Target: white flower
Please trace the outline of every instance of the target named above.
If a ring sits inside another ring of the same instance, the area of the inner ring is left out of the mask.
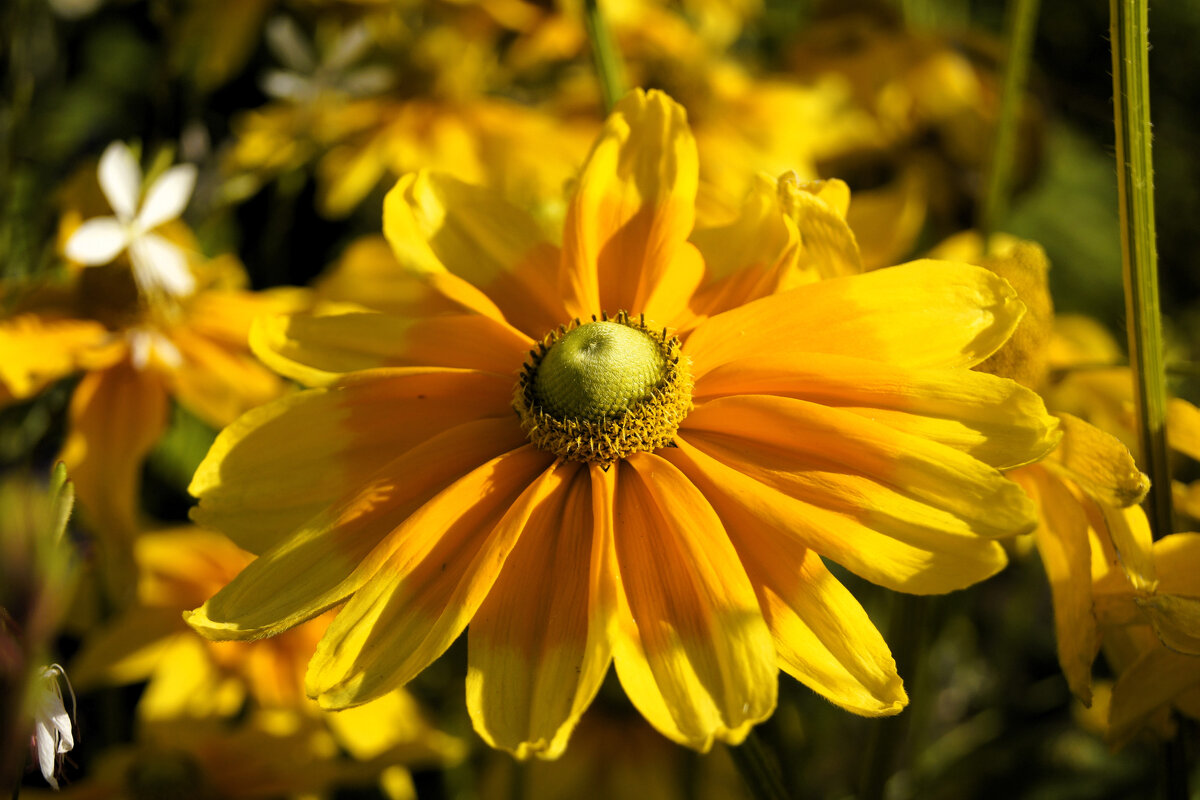
[[[74,747],[73,729],[71,716],[65,709],[59,678],[67,681],[65,671],[57,663],[41,669],[38,684],[35,688],[33,709],[34,731],[32,742],[41,772],[48,783],[55,789],[59,788],[56,775],[60,762],[60,757]],[[74,705],[74,695],[68,680],[67,684]]]
[[[128,248],[136,282],[146,292],[160,291],[177,296],[189,295],[196,286],[185,255],[179,247],[152,231],[164,223],[180,216],[193,192],[197,169],[192,165],[180,165],[170,168],[147,189],[144,198],[139,198],[142,173],[132,153],[124,143],[114,142],[106,149],[99,162],[98,175],[100,186],[116,216],[89,219],[67,240],[66,257],[86,265],[107,264]]]

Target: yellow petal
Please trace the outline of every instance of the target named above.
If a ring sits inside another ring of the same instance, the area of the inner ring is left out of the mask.
[[[1193,656],[1179,654],[1162,647],[1155,647],[1146,651],[1118,678],[1113,687],[1109,721],[1111,739],[1116,743],[1124,742],[1148,723],[1156,712],[1167,706],[1177,697],[1200,686],[1200,660]]]
[[[791,537],[870,581],[894,590],[922,594],[943,593],[968,586],[998,572],[1007,562],[1001,545],[958,535],[916,537],[877,527],[847,511],[830,510],[793,498],[750,477],[719,458],[715,458],[693,444],[692,434],[676,436],[677,448],[663,451],[663,457],[675,463],[703,493],[723,519],[749,514],[765,534]]]
[[[801,267],[823,279],[859,274],[863,268],[855,236],[845,219],[845,211],[836,207],[849,202],[849,190],[845,183],[839,180],[800,182],[794,173],[787,173],[779,179],[778,191],[784,213],[794,220],[802,242]]]
[[[1140,502],[1150,487],[1148,478],[1139,471],[1129,451],[1119,440],[1071,414],[1058,414],[1063,434],[1062,441],[1045,462],[1047,469],[1074,482],[1100,504],[1117,507],[1126,507]]]
[[[605,532],[596,530],[589,469],[575,464],[559,467],[566,481],[534,511],[495,585],[471,622],[468,633],[467,703],[477,732],[492,746],[506,749],[519,758],[560,756],[579,718],[595,696],[612,658],[607,634],[608,612],[598,601]]]
[[[987,358],[1007,340],[1019,321],[1024,308],[1009,285],[988,270],[951,262],[919,261],[866,274],[827,280],[763,298],[705,320],[687,338],[683,350],[693,358],[693,373],[698,379],[716,367],[753,353],[761,356],[793,352],[811,352],[853,356],[909,367],[971,367]]]
[[[697,381],[692,395],[698,399],[726,395],[766,394],[786,396],[845,409],[906,432],[949,445],[999,469],[1008,469],[1041,458],[1057,443],[1057,421],[1047,413],[1039,396],[1009,380],[962,369],[916,369],[846,356],[794,352],[769,355],[754,354],[716,367]]]
[[[314,282],[315,289],[322,298],[337,302],[353,303],[376,311],[403,316],[432,316],[442,314],[462,314],[470,311],[471,307],[457,302],[440,291],[422,274],[403,269],[383,235],[362,236],[350,244],[333,267]]]
[[[1200,460],[1200,409],[1188,402],[1179,398],[1171,398],[1168,403],[1168,412],[1167,429],[1171,448],[1186,455],[1190,458]]]
[[[87,637],[82,647],[71,662],[69,674],[74,688],[81,693],[106,684],[122,685],[148,679],[171,644],[172,637],[186,633],[177,609],[133,607]]]
[[[1040,517],[1035,539],[1051,589],[1059,662],[1072,693],[1087,707],[1091,702],[1091,669],[1098,651],[1097,622],[1093,607],[1090,538],[1092,534],[1088,516],[1081,507],[1081,501],[1071,489],[1038,464],[1015,472],[1010,475],[1038,505]]]
[[[251,345],[260,359],[278,372],[308,385],[325,385],[348,373],[376,368],[421,366],[475,369],[516,376],[533,341],[507,325],[480,314],[456,315],[414,319],[374,313],[348,313],[328,316],[292,315],[259,318],[251,331]]]
[[[219,428],[229,424],[242,413],[277,398],[284,390],[284,382],[259,362],[249,351],[247,340],[235,348],[201,335],[184,326],[172,331],[171,340],[182,357],[182,364],[169,375],[173,394],[184,407],[212,426]]]
[[[800,237],[794,220],[782,213],[777,197],[776,185],[765,176],[758,175],[736,218],[727,224],[695,231],[690,239],[703,255],[706,270],[704,284],[693,299],[692,308],[697,314],[712,315],[811,280],[804,280],[797,267],[800,250]]]
[[[802,546],[793,538],[763,530],[753,515],[733,504],[722,504],[720,516],[756,590],[766,621],[772,632],[781,668],[832,702],[852,712],[872,717],[899,714],[908,700],[888,646],[860,604],[827,569],[816,552]]]
[[[384,231],[398,260],[406,270],[431,273],[450,272],[483,292],[511,325],[533,337],[540,337],[571,317],[558,292],[556,279],[560,261],[558,249],[551,245],[530,215],[488,190],[475,187],[445,175],[422,172],[402,177],[384,201]]]
[[[489,475],[497,455],[520,445],[523,438],[518,426],[507,420],[482,420],[457,426],[420,444],[382,467],[350,497],[321,512],[293,531],[278,531],[278,543],[250,564],[232,581],[197,610],[184,614],[191,626],[212,639],[254,639],[279,633],[319,614],[361,590],[388,561],[403,557],[414,546],[403,537],[420,514],[417,509],[440,508],[445,502],[438,493],[447,492],[472,476]]]
[[[532,512],[566,480],[545,453],[527,445],[493,460],[455,482],[415,512],[390,536],[396,547],[371,580],[354,594],[335,618],[310,661],[305,688],[325,708],[340,708],[361,704],[406,683],[440,655],[464,629],[491,588]]]
[[[1200,657],[1200,533],[1180,533],[1165,536],[1154,543],[1153,549],[1158,582],[1154,594],[1137,602],[1147,615],[1156,634],[1164,645],[1177,652]]]
[[[694,223],[698,168],[696,148],[683,108],[661,92],[634,90],[618,103],[583,168],[566,217],[563,246],[565,293],[571,299],[575,315],[622,310],[644,312],[660,325],[669,322],[670,310],[661,312],[649,302],[657,295],[658,302],[684,303],[702,277],[687,241]],[[656,290],[674,269],[684,269],[688,280],[671,277],[678,291],[672,298]]]
[[[618,674],[632,702],[665,736],[705,753],[717,739],[732,744],[741,743],[753,725],[769,716],[776,706],[777,670],[773,643],[748,578],[720,522],[702,494],[674,466],[651,454],[638,454],[618,464],[614,543],[626,607],[614,650]]]
[[[249,412],[220,433],[195,475],[188,490],[201,501],[191,514],[197,523],[223,532],[249,551],[262,552],[321,510],[346,499],[382,466],[421,442],[457,425],[484,417],[511,420],[511,429],[520,434],[511,410],[512,379],[485,373],[454,370],[409,370],[401,369],[350,376],[331,386],[294,394]]]
[[[102,345],[109,334],[103,325],[89,320],[55,319],[31,313],[22,314],[0,322],[0,385],[18,400],[32,396],[51,382],[63,377],[78,369],[82,354]]]

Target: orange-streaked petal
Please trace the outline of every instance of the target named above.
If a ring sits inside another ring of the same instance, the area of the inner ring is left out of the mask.
[[[603,310],[645,312],[657,324],[667,323],[674,314],[666,304],[684,304],[702,277],[688,240],[694,223],[698,168],[696,148],[683,108],[661,92],[633,90],[616,105],[583,168],[565,220],[563,250],[564,268],[562,293],[569,299],[569,308],[577,317]],[[672,297],[658,290],[673,269],[681,269],[688,279],[671,275]]]
[[[389,367],[438,367],[474,369],[511,375],[513,381],[534,341],[509,326],[480,314],[456,315],[414,319],[375,313],[348,313],[325,316],[298,314],[259,318],[252,328],[250,342],[256,354],[272,369],[307,385],[325,385],[350,372]]]
[[[1009,469],[1043,457],[1058,441],[1057,420],[1048,414],[1040,396],[1012,381],[979,372],[959,369],[919,369],[846,356],[817,353],[779,353],[771,355],[753,354],[717,367],[697,381],[693,394],[697,400],[713,396],[759,394],[780,395],[847,409],[900,430],[947,444],[999,469]]]
[[[858,414],[797,399],[759,395],[717,398],[697,406],[686,418],[680,430],[692,444],[751,477],[805,502],[856,516],[872,527],[910,541],[933,543],[948,535],[968,537],[1000,537],[1030,532],[1036,524],[1035,508],[1020,489],[995,469],[956,449],[867,420]]]
[[[714,368],[749,355],[762,356],[794,352],[813,352],[852,356],[908,367],[969,367],[984,361],[1011,336],[1025,309],[1010,286],[988,270],[964,264],[923,260],[874,272],[822,281],[754,301],[705,320],[689,334],[683,348],[693,361],[693,374],[698,380]]]
[[[1092,534],[1088,516],[1081,506],[1081,498],[1060,480],[1038,465],[1012,472],[1011,476],[1037,504],[1040,512],[1035,539],[1050,586],[1053,603],[1059,662],[1072,693],[1087,707],[1092,703],[1091,671],[1099,646],[1092,591],[1090,538]]]
[[[690,437],[676,436],[677,448],[662,451],[664,457],[676,464],[702,492],[722,518],[736,519],[747,513],[764,534],[790,537],[872,582],[894,590],[920,594],[944,593],[969,586],[998,572],[1008,563],[1001,545],[958,535],[903,536],[904,532],[872,525],[869,517],[838,510],[830,510],[795,499],[752,478],[691,444]]]
[[[410,518],[419,519],[446,502],[439,495],[461,484],[477,487],[503,453],[519,447],[524,438],[518,427],[497,419],[465,423],[425,442],[390,462],[364,483],[353,496],[310,519],[241,571],[236,578],[199,608],[186,614],[190,626],[212,639],[255,639],[284,631],[338,604],[367,584],[389,559],[401,558],[413,548]]]
[[[442,654],[464,629],[491,588],[532,512],[567,480],[569,471],[559,471],[549,455],[528,445],[501,456],[460,479],[420,508],[392,535],[397,546],[372,580],[359,589],[333,620],[310,663],[305,685],[309,694],[325,708],[341,708],[361,704],[406,683]]]
[[[633,703],[665,736],[705,753],[716,739],[738,745],[753,725],[771,715],[776,703],[778,669],[774,647],[751,584],[720,522],[703,495],[677,468],[652,454],[639,454],[619,463],[613,538],[626,607],[613,652],[621,682]]]
[[[764,531],[751,514],[733,505],[725,505],[720,516],[756,590],[765,619],[772,632],[781,668],[832,702],[854,713],[872,717],[893,715],[902,711],[908,700],[888,646],[862,606],[828,570],[818,554],[788,537]]]
[[[223,532],[251,552],[263,552],[319,512],[352,496],[378,469],[416,445],[448,429],[473,420],[492,418],[497,431],[507,427],[520,436],[519,426],[510,406],[512,382],[509,378],[474,371],[398,369],[364,373],[345,378],[332,386],[295,393],[247,413],[221,432],[195,474],[188,490],[201,501],[191,514],[197,523]]]
[[[560,756],[578,720],[595,695],[612,659],[607,633],[609,611],[593,601],[597,596],[605,534],[596,534],[589,468],[575,464],[559,467],[567,480],[534,511],[495,585],[469,625],[469,650],[466,700],[477,732],[492,746],[508,750],[521,759],[532,755],[548,759]]]
[[[529,214],[487,189],[475,187],[451,177],[422,171],[402,177],[384,200],[384,231],[400,264],[409,271],[428,273],[450,272],[483,292],[511,325],[537,339],[570,318],[556,287],[560,255]]]

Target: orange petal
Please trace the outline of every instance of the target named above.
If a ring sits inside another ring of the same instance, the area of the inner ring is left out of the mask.
[[[959,369],[919,369],[854,357],[814,353],[788,353],[769,355],[753,355],[716,367],[696,382],[693,395],[697,400],[708,397],[757,394],[780,395],[845,409],[901,430],[947,444],[999,469],[1010,469],[1043,457],[1058,441],[1056,419],[1048,414],[1040,396],[1014,382],[983,373]]]
[[[397,546],[375,576],[353,595],[331,624],[310,663],[306,683],[308,693],[327,709],[359,705],[407,682],[437,658],[461,633],[487,595],[531,514],[568,479],[567,472],[558,470],[549,455],[528,445],[499,457],[452,484],[410,516],[392,535]]]
[[[161,436],[167,424],[168,398],[161,376],[152,370],[137,370],[126,360],[110,368],[85,375],[72,396],[69,413],[68,433],[59,457],[65,464],[80,504],[85,510],[99,536],[110,589],[120,601],[131,599],[134,588],[131,541],[139,527],[138,515],[142,462]]]
[[[685,303],[703,275],[694,268],[700,265],[687,241],[694,223],[698,168],[696,148],[683,108],[661,92],[634,90],[618,103],[584,166],[564,223],[564,295],[571,298],[573,315],[584,316],[602,310],[644,312],[660,325],[669,322],[670,306]],[[669,279],[674,293],[670,299],[658,286]]]
[[[706,753],[716,738],[731,744],[741,743],[752,726],[772,714],[776,700],[778,670],[773,643],[749,580],[716,514],[703,496],[676,467],[651,454],[638,454],[618,464],[614,544],[626,606],[614,647],[617,670],[627,694],[647,719],[667,737]]]
[[[229,424],[242,413],[276,398],[283,392],[285,383],[251,354],[245,339],[237,348],[202,335],[186,327],[179,327],[172,331],[171,339],[183,360],[182,364],[170,373],[172,393],[183,406],[212,426],[219,428]]]
[[[726,464],[692,445],[693,435],[676,435],[677,448],[662,451],[662,456],[678,466],[708,499],[722,519],[738,519],[748,514],[764,536],[772,535],[790,537],[866,579],[894,590],[920,594],[941,593],[961,589],[996,573],[1007,563],[1003,549],[998,544],[956,535],[908,536],[905,531],[882,528],[845,510],[831,510],[793,498],[741,472],[734,464]]]
[[[612,659],[607,633],[608,614],[598,601],[604,534],[596,531],[589,469],[573,463],[559,468],[567,480],[534,511],[492,590],[470,624],[467,687],[468,706],[477,731],[491,746],[503,748],[520,757],[556,758],[562,752],[576,723],[595,695]]]
[[[515,437],[523,436],[511,407],[512,380],[492,374],[460,370],[399,369],[365,373],[345,378],[332,386],[296,393],[251,411],[221,432],[193,477],[189,491],[201,501],[191,514],[197,523],[221,531],[252,552],[263,552],[323,509],[347,499],[388,462],[431,437],[473,420],[492,418],[490,430],[507,431]]]
[[[781,668],[834,703],[852,712],[868,716],[886,716],[901,712],[908,700],[889,648],[861,605],[829,571],[817,554],[789,537],[764,531],[752,514],[726,503],[721,516],[757,593],[766,621],[773,634]]]
[[[1000,537],[1031,531],[1036,523],[1035,510],[1029,499],[997,470],[954,448],[877,423],[856,413],[795,399],[760,395],[717,398],[697,406],[684,421],[681,430],[692,444],[745,474],[800,500],[855,516],[867,524],[910,541],[936,542],[947,535]]]
[[[189,624],[211,639],[254,639],[284,631],[338,604],[366,584],[397,551],[404,552],[407,521],[442,492],[475,474],[486,473],[499,454],[519,446],[523,439],[517,426],[483,419],[456,427],[419,445],[388,464],[361,485],[351,497],[315,515],[248,565],[233,581],[188,616]]]

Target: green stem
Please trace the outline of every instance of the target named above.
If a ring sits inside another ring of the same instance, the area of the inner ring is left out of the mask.
[[[1032,49],[1039,8],[1039,0],[1013,0],[1008,7],[1008,33],[999,113],[984,196],[980,204],[978,224],[986,250],[990,250],[990,237],[1007,216],[1013,165],[1015,158],[1015,145],[1026,82],[1032,55]]]
[[[1114,114],[1122,248],[1130,361],[1135,381],[1139,444],[1152,487],[1145,503],[1155,538],[1169,535],[1173,527],[1166,427],[1167,404],[1163,341],[1157,279],[1148,69],[1147,0],[1110,0],[1113,86],[1115,102]]]
[[[1140,450],[1152,486],[1145,502],[1154,538],[1161,538],[1173,532],[1173,518],[1166,424],[1167,412],[1163,340],[1158,292],[1148,60],[1148,0],[1110,0],[1110,32],[1114,102],[1114,118],[1123,264],[1130,360],[1136,387],[1135,396]],[[1186,800],[1189,794],[1186,759],[1181,757],[1182,741],[1178,738],[1163,745],[1164,781],[1162,795],[1170,800]]]
[[[908,738],[914,712],[912,706],[897,716],[872,721],[864,753],[864,767],[861,777],[858,795],[859,800],[882,800],[885,796],[887,783],[895,771],[899,754]],[[898,671],[910,690],[916,686],[926,631],[926,621],[928,614],[928,598],[894,593],[888,629],[888,639],[891,643]]]
[[[783,782],[779,765],[773,754],[764,744],[753,728],[741,746],[728,748],[730,755],[752,796],[757,800],[790,800],[790,796]]]
[[[603,14],[599,7],[599,0],[584,0],[584,22],[591,45],[595,67],[599,80],[606,113],[610,112],[625,91],[622,65],[619,52],[615,45]]]

